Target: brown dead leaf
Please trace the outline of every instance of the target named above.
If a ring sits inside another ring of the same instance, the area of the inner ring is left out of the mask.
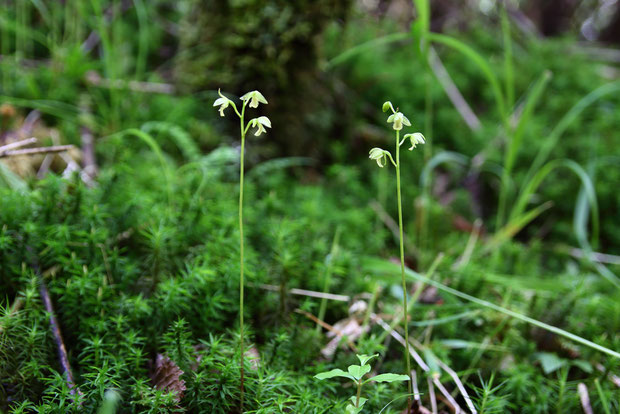
[[[158,353],[155,362],[155,369],[151,376],[151,379],[157,389],[167,391],[174,392],[176,395],[176,401],[179,402],[183,396],[183,394],[186,389],[185,382],[180,378],[184,373],[178,366],[178,365],[167,356]]]

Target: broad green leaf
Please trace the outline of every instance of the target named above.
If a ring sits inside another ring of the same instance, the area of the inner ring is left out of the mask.
[[[381,374],[373,377],[368,380],[369,381],[380,382],[390,382],[405,381],[409,381],[410,377],[406,375],[389,373],[385,373],[387,374]]]
[[[360,361],[361,365],[366,365],[368,361],[378,356],[378,354],[370,355],[372,356],[364,355],[365,354],[359,355],[358,353],[357,357]]]
[[[368,373],[371,369],[370,365],[358,366],[360,365],[352,365],[347,368],[349,369],[348,370],[349,374],[353,376],[356,380],[360,380],[364,375]]]
[[[315,377],[316,378],[320,380],[338,377],[349,378],[347,379],[355,380],[355,379],[351,374],[347,373],[340,369],[334,369],[330,371],[317,374]]]

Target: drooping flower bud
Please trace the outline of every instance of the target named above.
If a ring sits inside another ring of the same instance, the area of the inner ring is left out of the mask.
[[[221,93],[221,92],[218,88],[218,93],[220,97],[220,98],[216,99],[213,105],[215,107],[219,106],[219,112],[221,117],[224,117],[224,110],[230,105],[231,101]]]
[[[411,146],[409,149],[410,151],[414,149],[419,144],[424,144],[425,142],[425,138],[422,133],[417,132],[415,133],[406,134],[404,137],[405,141],[408,137],[409,138],[411,142]]]

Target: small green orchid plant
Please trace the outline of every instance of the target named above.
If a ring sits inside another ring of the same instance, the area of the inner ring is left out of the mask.
[[[369,356],[367,355],[357,355],[361,365],[350,365],[347,372],[340,369],[334,369],[330,371],[317,374],[315,377],[320,380],[338,377],[348,378],[353,381],[358,391],[355,396],[350,397],[350,402],[346,408],[346,414],[356,414],[361,412],[365,403],[368,402],[366,398],[361,397],[362,386],[370,381],[379,382],[386,382],[409,381],[409,376],[390,373],[380,374],[369,378],[363,379],[371,370],[371,366],[367,363],[371,360],[379,355],[377,354]]]
[[[388,117],[387,122],[392,124],[395,134],[395,157],[393,158],[390,152],[381,148],[372,148],[369,153],[369,158],[377,162],[378,166],[382,168],[386,165],[388,158],[396,170],[398,213],[399,225],[401,276],[403,295],[403,321],[405,336],[405,355],[407,374],[409,375],[411,371],[408,333],[407,302],[407,290],[405,274],[404,247],[403,229],[402,206],[400,171],[400,147],[409,140],[411,145],[409,151],[415,149],[417,145],[425,143],[425,137],[419,132],[405,134],[401,141],[400,132],[404,126],[411,126],[409,119],[402,113],[395,109],[390,101],[386,101],[382,108],[383,112],[391,111],[393,113]],[[411,382],[409,384],[409,395],[412,395]],[[411,404],[410,396],[408,399],[408,408]]]
[[[213,107],[219,107],[219,115],[223,117],[226,116],[224,112],[230,105],[240,120],[240,134],[241,138],[240,161],[240,180],[239,205],[238,209],[239,217],[239,225],[240,237],[239,241],[240,251],[240,277],[239,288],[240,294],[239,305],[240,309],[239,316],[240,330],[241,380],[240,398],[241,412],[243,412],[244,390],[244,243],[243,220],[244,171],[245,138],[249,128],[256,128],[254,135],[258,136],[266,132],[266,128],[271,128],[271,122],[266,116],[262,116],[251,119],[246,125],[245,120],[245,112],[247,105],[251,108],[256,108],[261,104],[268,104],[267,100],[259,91],[255,90],[247,93],[241,96],[242,106],[241,111],[238,110],[236,104],[231,100],[225,96],[218,90],[219,98],[214,102]]]

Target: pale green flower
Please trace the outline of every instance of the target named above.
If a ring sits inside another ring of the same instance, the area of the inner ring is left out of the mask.
[[[257,108],[259,103],[267,104],[268,103],[264,96],[258,91],[254,90],[243,95],[240,99],[243,101],[249,100],[249,107],[253,108]]]
[[[403,125],[407,126],[411,126],[411,124],[407,117],[402,113],[401,112],[397,112],[389,116],[387,122],[389,123],[393,123],[393,129],[396,130],[401,130],[403,127]]]
[[[387,164],[387,158],[388,156],[393,165],[394,163],[393,159],[389,151],[384,150],[380,148],[375,147],[370,150],[369,155],[369,159],[375,160],[377,162],[378,166],[382,168],[383,167]]]
[[[410,151],[414,149],[419,144],[424,144],[425,142],[425,138],[422,133],[417,132],[415,133],[406,134],[404,137],[405,141],[408,137],[409,138],[411,142],[411,146],[409,149]]]
[[[221,117],[224,117],[224,110],[230,105],[231,101],[221,93],[221,92],[218,88],[218,93],[220,97],[220,98],[216,99],[216,100],[213,105],[215,107],[219,106],[219,112]]]
[[[270,128],[271,128],[271,123],[269,119],[265,116],[260,116],[262,117],[255,118],[250,121],[250,125],[253,127],[257,127],[257,131],[253,134],[256,136],[262,135],[261,134],[266,132],[265,127]]]

